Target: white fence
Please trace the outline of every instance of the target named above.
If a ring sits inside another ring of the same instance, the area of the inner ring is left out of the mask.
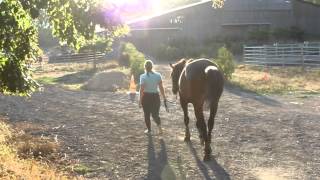
[[[97,62],[105,59],[105,55],[102,53],[98,53],[91,52],[87,53],[71,54],[58,55],[56,56],[50,56],[49,59],[49,63],[71,63],[88,62]]]
[[[259,46],[244,46],[244,59],[245,63],[249,64],[262,65],[271,65],[294,66],[292,65],[301,66],[316,66],[320,67],[320,43],[310,43],[307,42],[299,44],[279,44]]]

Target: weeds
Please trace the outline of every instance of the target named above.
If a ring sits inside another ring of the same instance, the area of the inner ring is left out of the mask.
[[[77,164],[73,166],[73,171],[79,174],[83,175],[93,171],[92,169],[82,164]]]
[[[52,142],[47,139],[36,138],[24,134],[18,133],[7,125],[5,122],[0,119],[0,179],[62,179],[74,179],[70,176],[65,174],[66,173],[59,172],[53,167],[43,161],[37,160],[40,156],[43,157],[47,157],[53,154],[58,149],[58,145]]]
[[[57,83],[57,78],[44,76],[44,77],[37,78],[36,80],[41,84],[48,84],[52,85]]]
[[[246,66],[242,65],[237,67],[230,81],[233,84],[240,87],[240,88],[262,94],[282,94],[295,93],[316,94],[320,94],[320,83],[319,85],[320,73],[319,75],[320,70],[307,71],[299,67],[274,67],[266,68],[260,67]]]

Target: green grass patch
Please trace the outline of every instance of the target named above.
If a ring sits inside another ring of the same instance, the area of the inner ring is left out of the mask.
[[[94,170],[90,168],[83,164],[77,164],[73,166],[73,171],[79,174],[83,175],[89,173],[93,171]]]
[[[41,84],[48,84],[52,85],[53,84],[57,84],[57,78],[53,77],[49,77],[43,76],[45,77],[40,77],[35,80],[37,81]]]
[[[82,89],[83,84],[64,84],[63,87],[65,87],[65,88],[70,90],[77,91]]]

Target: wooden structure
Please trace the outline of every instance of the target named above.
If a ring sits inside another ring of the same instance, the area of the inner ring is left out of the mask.
[[[244,61],[246,64],[265,65],[277,65],[288,66],[292,65],[299,66],[313,66],[320,67],[320,43],[310,43],[306,42],[299,44],[279,44],[259,46],[244,46]]]
[[[169,44],[174,39],[188,39],[196,43],[200,44],[211,39],[220,38],[236,39],[245,38],[249,35],[248,32],[258,30],[265,30],[283,28],[297,27],[307,34],[314,35],[320,35],[320,7],[316,5],[298,0],[229,0],[225,1],[225,5],[220,9],[213,9],[211,0],[205,0],[200,2],[173,9],[151,16],[143,17],[127,22],[131,29],[131,33],[127,40],[135,44],[139,50],[147,54],[152,53],[152,50],[156,49],[163,45]]]
[[[106,57],[104,53],[100,53],[96,52],[97,53],[91,52],[87,52],[89,53],[68,54],[66,54],[55,56],[50,56],[49,59],[48,63],[91,63],[93,64],[93,68],[96,69],[96,66],[97,64],[106,60]]]

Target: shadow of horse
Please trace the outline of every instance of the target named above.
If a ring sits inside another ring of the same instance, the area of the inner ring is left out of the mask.
[[[146,178],[144,179],[153,180],[159,180],[163,179],[168,180],[175,180],[176,176],[174,172],[170,166],[168,162],[167,151],[165,143],[161,138],[160,143],[160,148],[161,148],[159,153],[157,157],[156,154],[152,136],[150,134],[148,137],[148,173]]]
[[[225,85],[225,90],[228,91],[228,92],[238,96],[247,98],[252,99],[261,103],[269,106],[273,106],[280,107],[281,105],[281,103],[279,101],[264,95],[262,95],[250,90],[244,89],[236,85],[229,83],[231,82],[226,82]]]
[[[210,161],[202,162],[204,161],[200,160],[194,147],[191,141],[190,143],[189,141],[188,146],[190,151],[194,157],[194,158],[196,161],[198,167],[206,180],[210,180],[214,179],[221,180],[230,180],[230,176],[229,175],[218,163],[215,159],[215,158],[212,157]],[[212,171],[215,177],[210,177],[209,173],[210,169]]]

